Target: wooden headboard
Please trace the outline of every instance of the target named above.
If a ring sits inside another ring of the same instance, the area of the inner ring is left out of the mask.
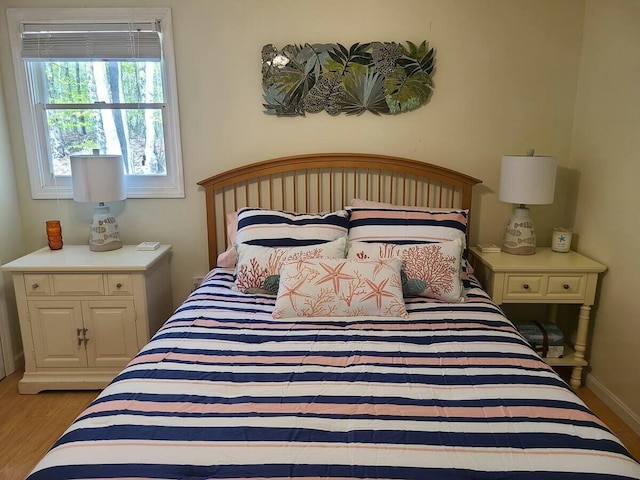
[[[336,210],[348,205],[353,198],[412,206],[424,206],[436,208],[458,208],[471,209],[472,187],[482,180],[441,167],[414,160],[396,157],[370,154],[342,153],[302,155],[278,158],[255,163],[227,171],[198,182],[205,189],[209,260],[210,267],[215,266],[218,254],[226,249],[227,237],[226,214],[247,206],[311,213]]]

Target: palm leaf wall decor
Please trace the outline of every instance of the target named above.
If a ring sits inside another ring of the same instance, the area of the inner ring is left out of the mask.
[[[265,113],[280,116],[304,116],[308,113],[316,113],[324,110],[331,115],[343,113],[350,115],[359,115],[367,111],[377,115],[384,114],[396,114],[413,110],[427,103],[434,89],[432,77],[434,70],[434,50],[424,41],[418,45],[407,41],[406,46],[393,42],[383,42],[357,43],[348,48],[340,44],[321,44],[287,45],[280,50],[270,44],[262,48],[262,82]]]

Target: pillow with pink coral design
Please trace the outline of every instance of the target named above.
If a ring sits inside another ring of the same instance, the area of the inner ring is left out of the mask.
[[[278,288],[280,271],[284,264],[292,262],[303,262],[316,258],[339,258],[344,259],[346,255],[346,237],[342,237],[336,240],[315,245],[292,247],[268,247],[246,244],[237,244],[237,251],[238,259],[236,273],[235,288],[244,293],[276,295]]]
[[[278,294],[272,318],[329,317],[378,316],[408,318],[404,302],[400,275],[401,261],[398,257],[364,261],[330,258],[318,258],[307,261],[286,264],[281,270]]]
[[[398,257],[402,258],[402,271],[403,293],[405,297],[422,296],[449,302],[459,302],[464,301],[464,290],[460,275],[461,271],[461,239],[456,239],[449,241],[427,244],[405,244],[401,245],[385,243],[350,242],[347,259],[371,260]]]

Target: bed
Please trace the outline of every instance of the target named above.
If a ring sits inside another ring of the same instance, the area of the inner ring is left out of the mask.
[[[537,479],[640,478],[640,467],[620,442],[525,341],[476,281],[465,259],[474,178],[422,162],[386,156],[354,154],[320,154],[271,160],[232,170],[199,182],[206,193],[210,272],[145,347],[77,419],[30,474],[29,480],[94,478],[159,479]],[[427,278],[413,271],[429,268]]]

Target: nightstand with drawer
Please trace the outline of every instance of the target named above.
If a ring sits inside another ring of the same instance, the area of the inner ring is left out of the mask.
[[[19,384],[19,393],[36,393],[45,389],[97,389],[105,387],[144,345],[170,315],[173,311],[169,265],[171,246],[165,245],[153,251],[138,251],[135,246],[125,246],[121,249],[105,252],[91,252],[88,246],[65,245],[63,249],[53,251],[46,247],[2,266],[2,269],[12,272],[25,358],[25,373]]]
[[[573,366],[570,383],[573,388],[578,388],[582,382],[582,370],[588,364],[584,356],[587,344],[591,306],[594,304],[599,273],[606,271],[605,266],[574,251],[563,253],[555,252],[548,248],[537,248],[535,255],[513,255],[501,252],[493,253],[483,253],[476,247],[470,247],[470,260],[474,268],[475,275],[496,304],[501,305],[507,303],[536,303],[549,304],[551,308],[550,318],[554,320],[557,304],[581,304],[574,348],[566,346],[563,358],[546,358],[547,363],[553,366]]]

